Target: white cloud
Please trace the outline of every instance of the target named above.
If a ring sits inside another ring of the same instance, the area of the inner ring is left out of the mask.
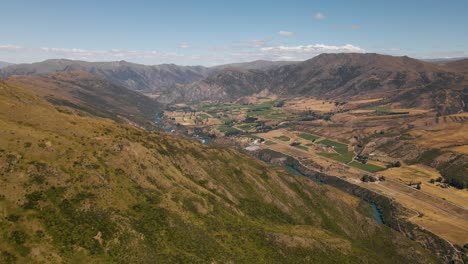
[[[317,52],[315,51],[322,52],[363,52],[365,51],[361,48],[350,44],[342,45],[344,46],[339,46],[319,44],[313,44],[309,45],[289,46],[281,46],[269,47],[261,48],[261,51],[271,51],[284,52],[282,51],[289,52],[308,52],[312,51]]]
[[[261,48],[260,50],[265,57],[269,57],[271,59],[279,59],[286,58],[294,60],[301,60],[308,59],[312,57],[316,56],[322,53],[362,53],[366,51],[358,46],[348,44],[340,46],[319,44],[311,44],[309,45],[287,46],[274,46]]]
[[[22,49],[24,49],[20,46],[9,44],[0,44],[0,50],[7,51],[18,51]]]
[[[126,60],[144,63],[153,63],[182,62],[185,55],[177,52],[165,52],[154,50],[128,50],[116,49],[100,50],[77,48],[68,48],[46,47],[37,48],[21,47],[16,45],[6,44],[0,44],[0,59],[13,62],[23,62],[40,61],[50,59],[62,58],[75,60],[98,61],[105,61]]]
[[[184,49],[186,49],[190,47],[188,43],[184,42],[182,43],[180,43],[179,48]]]
[[[231,43],[225,46],[208,48],[196,54],[188,54],[181,52],[166,52],[155,50],[137,50],[111,49],[99,50],[95,49],[48,47],[36,48],[22,47],[15,45],[0,45],[0,60],[18,63],[25,62],[40,61],[48,59],[61,58],[77,60],[94,61],[112,61],[123,60],[146,64],[173,63],[183,65],[213,65],[237,62],[242,62],[258,60],[302,60],[309,59],[322,53],[366,52],[363,48],[349,44],[345,45],[331,45],[319,44],[297,45],[283,45],[277,44],[271,39],[252,39],[248,40],[242,40]]]
[[[314,19],[319,20],[324,20],[326,18],[324,14],[320,12],[318,12],[314,14]]]
[[[296,34],[295,32],[285,31],[279,31],[277,34],[281,36],[290,37],[295,36]]]

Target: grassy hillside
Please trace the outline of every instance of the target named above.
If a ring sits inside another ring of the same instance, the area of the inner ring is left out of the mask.
[[[76,110],[62,106],[55,106],[31,94],[26,90],[0,83],[0,258],[0,263],[84,263],[166,263],[170,262],[203,263],[435,263],[433,255],[405,237],[374,221],[370,207],[366,203],[328,186],[318,185],[312,181],[228,149],[204,146],[194,142],[164,134],[152,133],[106,119],[85,116]]]
[[[97,116],[109,118],[121,121],[128,121],[143,126],[148,126],[148,122],[154,119],[155,113],[162,111],[162,106],[155,101],[137,92],[132,91],[124,87],[118,86],[97,77],[89,73],[81,71],[69,71],[52,74],[47,76],[14,76],[8,79],[7,84],[16,85],[27,88],[34,94],[43,98],[55,104],[71,107],[91,114]]]

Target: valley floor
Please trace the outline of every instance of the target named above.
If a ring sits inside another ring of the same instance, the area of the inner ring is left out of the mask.
[[[429,160],[420,154],[434,146],[444,154],[437,158],[450,164],[449,157],[464,155],[468,140],[464,132],[468,124],[466,113],[438,117],[431,109],[404,109],[388,105],[378,105],[382,98],[337,102],[326,101],[308,97],[294,98],[281,98],[272,95],[247,97],[235,103],[206,102],[176,105],[172,110],[165,112],[165,118],[171,125],[186,128],[189,135],[215,135],[222,144],[233,144],[251,151],[261,149],[270,149],[296,158],[310,169],[343,178],[352,183],[384,195],[393,199],[413,212],[409,220],[454,244],[462,246],[468,243],[468,193],[466,189],[457,189],[435,179],[443,179],[441,171],[426,165],[438,156],[432,155]],[[385,181],[367,182],[362,181],[363,174],[376,178],[385,177]],[[410,161],[417,159],[424,159],[400,164],[401,160]],[[361,160],[365,155],[365,162]]]
[[[455,244],[462,245],[468,243],[468,200],[463,198],[467,191],[459,191],[460,194],[447,191],[443,194],[455,197],[452,202],[425,191],[426,187],[431,188],[430,184],[423,184],[422,190],[418,190],[388,177],[383,182],[379,181],[372,183],[366,183],[361,181],[362,175],[371,173],[366,171],[343,164],[339,164],[315,153],[292,146],[288,143],[278,138],[280,134],[293,138],[293,133],[285,130],[281,130],[260,134],[258,136],[276,144],[261,144],[261,147],[274,150],[304,161],[303,165],[313,170],[317,170],[317,167],[310,166],[310,161],[326,169],[321,171],[328,174],[342,177],[348,181],[392,198],[406,207],[414,211],[414,216],[409,218],[410,221],[423,227],[437,235]]]

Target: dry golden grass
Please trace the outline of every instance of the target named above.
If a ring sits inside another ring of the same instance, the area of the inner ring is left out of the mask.
[[[431,179],[435,179],[441,176],[440,175],[437,170],[423,165],[417,164],[415,165],[405,166],[397,168],[392,168],[382,172],[381,174],[387,177],[407,183],[410,182],[420,181],[425,182],[429,181]]]
[[[349,111],[350,114],[361,114],[374,113],[375,111],[376,110],[364,109],[359,109],[355,110]]]
[[[289,145],[289,142],[284,142],[274,138],[281,136],[287,136],[291,138],[291,142],[298,137],[294,133],[285,129],[281,129],[258,135],[264,138],[278,143],[270,146],[263,145],[264,148],[268,148],[297,158],[300,160],[305,160],[309,159],[318,166],[322,168],[324,173],[341,177],[354,184],[370,189],[387,196],[393,198],[407,208],[414,210],[415,216],[409,220],[452,242],[459,245],[463,245],[468,242],[468,219],[466,219],[467,212],[456,205],[467,208],[468,192],[461,190],[456,190],[453,188],[446,189],[427,183],[432,178],[436,178],[440,176],[436,170],[426,166],[420,165],[415,165],[391,169],[377,173],[380,175],[385,175],[389,180],[416,181],[423,181],[422,191],[417,190],[396,182],[388,181],[381,183],[362,183],[360,179],[362,176],[363,172],[357,169],[327,159],[316,155],[312,146],[307,152]]]
[[[356,104],[354,105],[363,104],[371,103],[375,102],[380,101],[384,98],[375,98],[373,99],[368,99],[356,100],[352,100],[347,103],[350,104]]]
[[[429,130],[425,130],[419,129],[410,131],[410,134],[417,138],[415,142],[420,145],[427,148],[448,148],[457,147],[461,145],[466,145],[468,142],[468,123],[451,123],[447,124],[443,124],[435,126]],[[465,147],[460,149],[463,151],[466,151]],[[459,150],[459,147],[454,149]]]
[[[287,101],[283,108],[283,110],[293,112],[298,112],[310,110],[320,112],[330,112],[335,110],[335,106],[334,102],[327,101],[315,99],[316,98],[298,98]]]
[[[463,154],[468,155],[468,145],[462,145],[464,146],[460,146],[449,148],[447,148],[447,150],[460,153]]]
[[[422,187],[422,191],[432,195],[451,202],[463,207],[468,208],[468,192],[465,190],[460,190],[452,187],[450,188],[442,188],[435,185],[437,184],[430,184],[429,181],[431,179],[436,179],[441,176],[437,170],[433,168],[423,165],[417,164],[415,165],[405,166],[398,168],[392,168],[379,173],[391,179],[401,181],[405,183],[421,181],[423,183]]]
[[[176,111],[168,112],[170,111],[165,111],[164,115],[168,118],[170,119],[174,118],[175,119],[174,122],[184,126],[191,126],[195,125],[195,117],[197,116],[191,113],[187,113]]]
[[[454,210],[454,206],[449,203],[435,199],[427,199],[428,196],[416,190],[394,182],[388,181],[381,183],[363,183],[356,180],[354,183],[382,194],[390,197],[394,199],[405,207],[414,211],[414,216],[409,218],[410,221],[457,245],[463,245],[468,243],[468,220],[466,211],[460,209]],[[426,184],[422,186],[423,190],[426,188]]]

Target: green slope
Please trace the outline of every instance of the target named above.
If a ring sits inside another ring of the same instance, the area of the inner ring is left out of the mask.
[[[54,106],[20,88],[12,88],[0,82],[0,215],[0,263],[173,263],[434,263],[433,255],[405,237],[367,217],[370,209],[367,204],[329,186],[320,186],[309,180],[228,149],[205,146],[194,142],[164,134],[152,133],[106,119],[83,116],[77,111],[61,106]]]

